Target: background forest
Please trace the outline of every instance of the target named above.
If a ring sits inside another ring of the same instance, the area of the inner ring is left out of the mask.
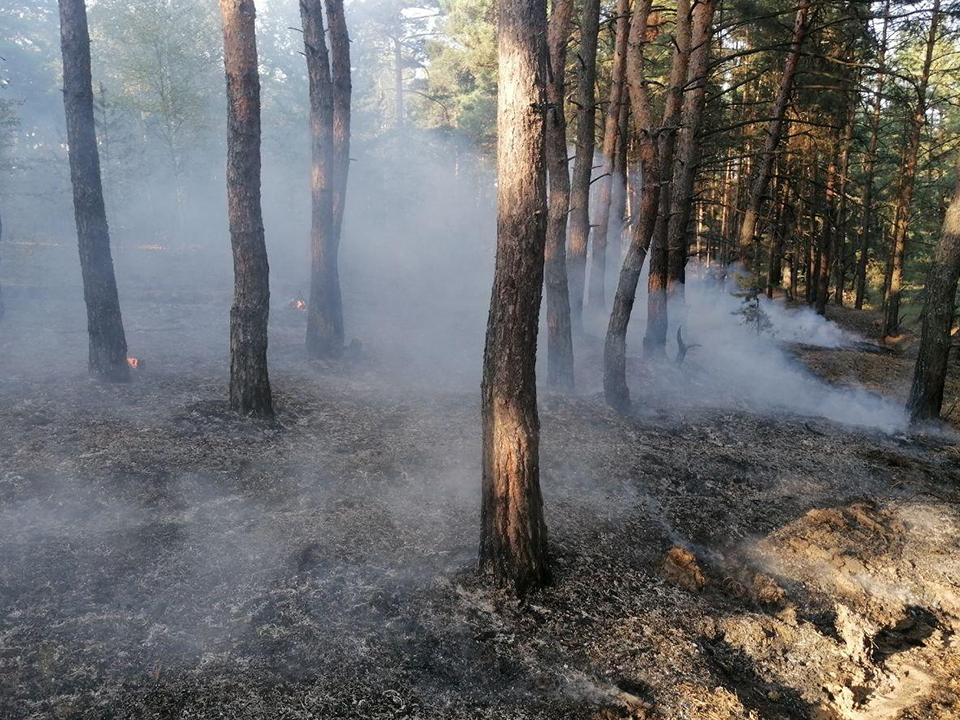
[[[816,254],[820,235],[834,231],[842,237],[844,287],[854,303],[861,244],[866,247],[866,303],[881,305],[889,273],[896,201],[921,81],[932,10],[922,3],[820,3],[814,6],[788,117],[786,151],[779,154],[769,195],[779,200],[763,207],[764,246],[774,250],[774,236],[788,236],[782,255]],[[97,128],[111,229],[118,247],[159,243],[174,249],[224,250],[209,224],[223,209],[223,89],[216,9],[212,4],[188,0],[100,1],[90,4]],[[348,14],[354,62],[355,167],[375,203],[367,203],[366,214],[423,205],[432,187],[421,182],[426,164],[465,167],[491,163],[496,132],[496,54],[493,1],[451,0],[430,4],[366,0],[352,3]],[[752,166],[776,97],[794,6],[730,1],[717,10],[697,183],[694,245],[702,255],[722,255],[745,206]],[[4,60],[0,65],[0,160],[4,169],[0,182],[8,242],[54,238],[70,231],[71,221],[56,51],[58,29],[55,3],[9,3],[0,8]],[[289,213],[272,210],[307,200],[295,189],[307,166],[307,95],[297,3],[272,0],[259,7],[258,22],[264,117],[265,206],[273,244],[290,233]],[[958,52],[954,11],[942,7],[928,79],[923,82],[923,119],[904,267],[904,317],[917,316],[926,263],[942,220],[953,179],[953,154],[958,136]],[[601,146],[613,63],[616,6],[602,4],[595,85],[597,149]],[[655,39],[646,55],[655,115],[661,113],[671,58],[673,7],[655,12]],[[572,159],[580,114],[576,102],[580,73],[579,7],[573,13],[565,100]],[[469,192],[492,194],[492,177]],[[809,268],[798,260],[795,273],[802,284]],[[631,141],[626,167],[636,164]],[[606,263],[614,279],[619,262]],[[790,272],[778,280],[791,286]]]

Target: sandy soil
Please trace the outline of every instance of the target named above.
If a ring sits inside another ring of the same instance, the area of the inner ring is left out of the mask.
[[[960,454],[956,437],[946,433],[885,433],[853,429],[815,418],[669,405],[643,395],[652,371],[632,362],[636,414],[614,415],[595,394],[541,397],[543,487],[555,573],[554,585],[520,603],[484,585],[474,574],[478,521],[478,396],[475,386],[397,380],[397,353],[380,337],[364,337],[363,354],[335,364],[308,363],[299,347],[303,318],[279,305],[273,313],[271,369],[279,411],[276,423],[256,424],[225,412],[226,296],[124,297],[130,343],[145,364],[129,387],[102,386],[86,377],[82,315],[68,302],[44,300],[39,325],[22,317],[30,297],[14,293],[0,337],[0,718],[690,718],[946,719],[960,717]],[[875,379],[877,391],[899,394],[908,350],[891,354],[795,348],[798,358],[837,383]],[[596,372],[596,347],[583,353],[584,372]]]

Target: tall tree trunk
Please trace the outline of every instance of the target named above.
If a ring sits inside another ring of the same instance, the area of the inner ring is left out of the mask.
[[[950,332],[954,316],[954,304],[958,280],[960,280],[960,179],[958,179],[953,198],[947,211],[941,236],[938,241],[928,273],[925,286],[926,296],[924,307],[920,343],[909,400],[907,406],[913,422],[938,418],[941,411],[950,345]]]
[[[571,185],[569,221],[568,275],[572,325],[575,332],[582,330],[582,313],[584,301],[586,263],[590,224],[589,215],[590,188],[594,155],[596,105],[595,100],[596,60],[599,28],[600,0],[584,0],[581,27],[581,44],[578,62],[580,69],[577,80],[576,104],[578,108],[577,115],[576,152]]]
[[[333,204],[331,242],[327,260],[332,267],[324,274],[330,281],[330,288],[324,292],[328,299],[329,323],[333,329],[332,339],[338,348],[342,348],[344,341],[344,326],[341,289],[339,275],[338,254],[341,241],[349,170],[352,87],[350,51],[350,42],[344,11],[343,0],[325,0],[324,4],[327,14],[333,96]]]
[[[781,287],[782,275],[782,253],[785,243],[788,224],[788,215],[790,211],[791,187],[789,179],[790,173],[790,163],[787,167],[787,178],[780,183],[783,188],[783,197],[777,208],[777,214],[769,257],[767,271],[766,294],[768,298],[773,298],[775,289]]]
[[[338,354],[342,348],[342,338],[337,338],[334,322],[340,297],[334,297],[336,265],[330,258],[336,254],[333,248],[333,89],[325,33],[321,0],[299,0],[308,75],[312,159],[311,182],[311,280],[307,322],[306,343],[309,354],[320,357]]]
[[[610,221],[613,184],[617,181],[615,175],[617,159],[626,56],[626,45],[629,27],[629,0],[617,0],[616,10],[617,14],[614,52],[609,102],[605,119],[601,172],[598,181],[596,221],[591,252],[591,267],[588,302],[588,307],[601,312],[605,306],[605,295],[607,244]],[[616,232],[620,231],[620,219],[615,218]]]
[[[566,256],[566,231],[570,197],[570,181],[567,153],[565,108],[565,87],[566,50],[569,39],[573,0],[558,0],[553,4],[548,31],[549,63],[546,93],[549,111],[546,117],[546,158],[549,175],[549,202],[545,257],[545,278],[547,307],[548,385],[571,389],[574,385],[574,362]]]
[[[628,217],[627,206],[629,187],[628,151],[630,142],[630,121],[628,93],[625,85],[621,97],[621,109],[618,130],[617,149],[614,166],[614,181],[611,205],[611,215],[620,232],[613,234],[614,247],[608,251],[608,256],[612,256],[615,266],[619,266],[623,256],[623,244],[625,235],[628,231]]]
[[[770,180],[774,157],[781,139],[786,111],[788,106],[801,53],[802,44],[807,31],[811,0],[801,0],[796,13],[790,48],[784,67],[772,117],[766,129],[766,138],[758,159],[755,177],[743,216],[738,236],[738,244],[740,259],[746,269],[750,269],[759,213]]]
[[[616,409],[623,411],[629,408],[630,400],[625,371],[626,334],[635,299],[637,286],[655,222],[660,188],[658,180],[660,175],[655,124],[645,83],[644,62],[644,46],[649,41],[648,24],[652,0],[638,0],[632,15],[628,41],[626,74],[642,178],[641,195],[627,251],[620,274],[604,345],[604,391],[607,402]]]
[[[838,193],[834,223],[834,259],[835,287],[834,304],[842,307],[846,273],[846,235],[847,219],[846,214],[847,202],[847,184],[849,172],[849,162],[856,116],[857,96],[851,92],[848,96],[850,104],[843,132],[839,162]]]
[[[890,10],[890,0],[884,2],[884,13],[880,44],[877,50],[877,75],[873,103],[870,135],[865,161],[862,201],[863,210],[855,284],[855,308],[859,310],[863,307],[866,288],[866,273],[870,241],[874,219],[874,180],[877,162],[877,154],[885,77],[885,62]]]
[[[260,89],[255,31],[255,8],[253,0],[220,0],[224,39],[224,57],[227,91],[227,184],[230,233],[234,263],[235,285],[233,303],[230,314],[230,341],[231,359],[230,404],[233,410],[260,417],[273,416],[272,398],[267,366],[267,332],[269,313],[269,271],[260,203]]]
[[[883,337],[889,337],[899,329],[902,276],[905,257],[907,231],[910,219],[913,192],[919,154],[922,130],[925,123],[927,106],[927,92],[935,45],[938,37],[940,17],[940,0],[934,0],[926,45],[925,56],[919,81],[916,87],[917,101],[911,120],[907,150],[903,162],[899,189],[896,204],[891,272],[884,316]]]
[[[834,244],[834,240],[836,229],[834,225],[834,208],[836,204],[837,162],[838,136],[834,134],[831,143],[824,198],[823,231],[820,238],[819,249],[819,268],[815,307],[818,314],[824,315],[829,293]]]
[[[500,0],[498,4],[498,220],[496,264],[484,354],[482,390],[483,466],[480,555],[480,570],[491,573],[498,583],[512,587],[519,594],[549,581],[547,538],[539,479],[539,436],[535,368],[537,332],[542,291],[547,214],[544,157],[544,117],[546,61],[546,0]]]
[[[719,0],[701,0],[694,5],[692,13],[692,38],[690,47],[689,64],[683,98],[682,111],[682,127],[680,132],[672,185],[671,213],[669,217],[667,238],[668,258],[668,295],[682,295],[685,279],[685,269],[688,248],[687,233],[694,201],[694,187],[700,156],[699,132],[704,105],[714,17]]]
[[[84,0],[59,0],[59,6],[63,68],[63,88],[72,188],[89,337],[89,372],[108,380],[120,382],[130,380],[126,355],[127,349],[112,258],[102,187],[94,118],[89,35]]]
[[[644,353],[649,356],[664,356],[668,323],[667,293],[669,252],[667,235],[671,211],[672,191],[671,187],[674,169],[674,156],[682,109],[691,41],[690,19],[690,0],[677,0],[677,8],[673,57],[664,111],[659,136],[660,189],[658,210],[650,246],[650,261],[648,277],[647,325],[643,343]]]

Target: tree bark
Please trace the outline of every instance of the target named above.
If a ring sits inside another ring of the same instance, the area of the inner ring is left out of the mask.
[[[678,131],[679,131],[690,49],[691,33],[690,0],[677,0],[677,9],[673,57],[665,106],[658,139],[659,143],[660,182],[659,205],[650,246],[650,261],[648,277],[647,324],[643,345],[645,355],[659,357],[665,354],[668,321],[667,292],[669,269],[668,229],[672,208],[672,181],[674,170],[674,157]]]
[[[654,122],[644,75],[644,46],[651,38],[647,26],[653,0],[638,0],[633,12],[628,39],[626,77],[628,83],[642,182],[637,218],[633,225],[629,244],[620,274],[605,340],[604,355],[604,391],[607,402],[616,409],[623,411],[629,409],[630,399],[625,370],[626,334],[635,299],[637,286],[653,230],[660,189],[658,180],[660,172]]]
[[[480,570],[490,573],[499,584],[511,587],[519,594],[549,582],[547,539],[539,480],[539,431],[535,369],[537,333],[542,292],[547,211],[544,158],[544,117],[546,61],[546,0],[500,0],[498,7],[498,216],[496,266],[487,328],[482,387],[483,469],[480,554]]]
[[[807,30],[811,0],[801,0],[796,12],[790,48],[784,67],[772,117],[766,129],[766,138],[758,160],[756,174],[742,219],[738,235],[739,259],[746,269],[750,269],[759,213],[769,184],[773,162],[783,131],[785,114],[788,106],[801,53],[802,44]]]
[[[958,180],[953,197],[945,217],[942,234],[936,246],[933,259],[928,272],[925,288],[926,294],[919,348],[910,395],[907,406],[912,422],[938,419],[942,406],[951,338],[950,332],[954,316],[954,304],[958,280],[960,280],[960,180]]]
[[[713,20],[719,0],[701,0],[696,3],[692,12],[692,35],[687,76],[683,99],[681,126],[671,191],[673,195],[667,233],[668,263],[668,296],[683,294],[688,245],[687,232],[692,212],[694,196],[694,187],[700,156],[700,144],[698,136],[704,107],[708,68],[713,30]]]
[[[917,102],[911,119],[908,143],[902,166],[901,176],[896,204],[890,280],[885,305],[883,337],[891,336],[899,329],[902,276],[905,257],[907,232],[909,224],[922,130],[926,120],[927,100],[927,91],[935,46],[939,30],[940,14],[940,0],[934,0],[921,75],[916,88]]]
[[[84,0],[59,0],[63,70],[63,90],[72,188],[89,339],[88,365],[91,373],[107,380],[123,382],[129,380],[129,368],[126,357],[127,349],[112,258],[103,194],[94,118],[89,34]]]
[[[838,193],[834,223],[834,261],[835,287],[834,304],[842,307],[846,275],[846,239],[847,217],[847,187],[849,172],[849,162],[856,117],[857,96],[852,92],[847,95],[850,103],[841,141],[841,148],[839,164]]]
[[[574,388],[574,361],[566,255],[566,238],[567,218],[570,201],[570,176],[568,167],[565,112],[564,108],[565,86],[566,50],[569,38],[573,0],[558,0],[553,4],[548,31],[549,57],[549,71],[546,90],[549,109],[546,119],[546,158],[549,175],[549,202],[545,257],[545,278],[547,307],[548,385],[570,389]]]
[[[267,330],[269,314],[269,271],[260,203],[260,88],[255,30],[255,8],[253,0],[220,0],[224,39],[224,57],[227,91],[227,180],[229,223],[234,264],[235,286],[230,316],[230,341],[231,359],[230,404],[233,410],[259,417],[273,416],[272,398],[267,366]]]
[[[630,141],[630,121],[628,93],[625,83],[622,92],[620,118],[618,126],[618,136],[617,149],[614,166],[614,181],[611,204],[611,215],[620,230],[613,235],[614,247],[608,249],[608,262],[611,254],[617,267],[622,262],[624,238],[628,232],[628,219],[627,205],[629,189],[629,177],[628,152]]]
[[[329,297],[329,303],[326,307],[329,314],[328,321],[333,330],[331,341],[339,351],[344,345],[344,326],[341,289],[339,275],[338,253],[341,242],[350,159],[351,113],[352,92],[350,42],[342,0],[325,0],[324,4],[327,13],[333,98],[333,204],[331,241],[327,260],[331,266],[325,275],[329,280],[329,288],[325,290],[325,297]]]
[[[824,196],[823,230],[820,237],[818,254],[819,262],[818,282],[816,288],[815,310],[818,314],[825,315],[825,310],[829,295],[830,281],[834,247],[834,240],[836,229],[834,225],[834,208],[836,204],[837,164],[838,137],[835,133],[831,139],[829,161]]]
[[[326,41],[321,0],[299,0],[308,75],[312,159],[311,182],[311,282],[307,313],[306,345],[309,353],[315,357],[336,356],[342,349],[342,337],[338,338],[334,320],[340,299],[333,292],[336,288],[336,251],[333,246],[333,87]]]
[[[620,135],[619,131],[624,83],[626,48],[629,26],[629,0],[617,0],[616,11],[617,15],[615,41],[609,102],[606,114],[602,152],[601,173],[598,180],[596,221],[591,252],[591,268],[588,301],[588,307],[601,312],[605,306],[606,261],[613,186],[615,181],[615,169]],[[620,223],[619,218],[615,223],[618,234]]]
[[[885,64],[890,8],[890,0],[884,2],[884,16],[877,58],[877,77],[873,103],[870,134],[865,163],[862,200],[863,211],[855,283],[855,307],[858,311],[863,308],[866,288],[866,273],[870,240],[873,222],[874,183],[877,161],[877,153],[885,77]]]
[[[582,313],[584,300],[586,263],[590,225],[589,214],[590,189],[594,156],[596,104],[595,100],[596,60],[599,28],[600,0],[584,0],[581,28],[581,46],[578,58],[580,69],[577,80],[576,103],[578,107],[577,115],[576,154],[572,176],[569,218],[568,272],[572,327],[575,332],[582,330]]]

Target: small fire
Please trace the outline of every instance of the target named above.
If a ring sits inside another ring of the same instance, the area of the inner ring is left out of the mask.
[[[307,302],[299,295],[289,303],[289,307],[296,310],[305,311],[307,308]]]
[[[140,365],[140,359],[132,357],[127,357],[127,363],[130,367],[130,368],[135,370],[139,369]]]

